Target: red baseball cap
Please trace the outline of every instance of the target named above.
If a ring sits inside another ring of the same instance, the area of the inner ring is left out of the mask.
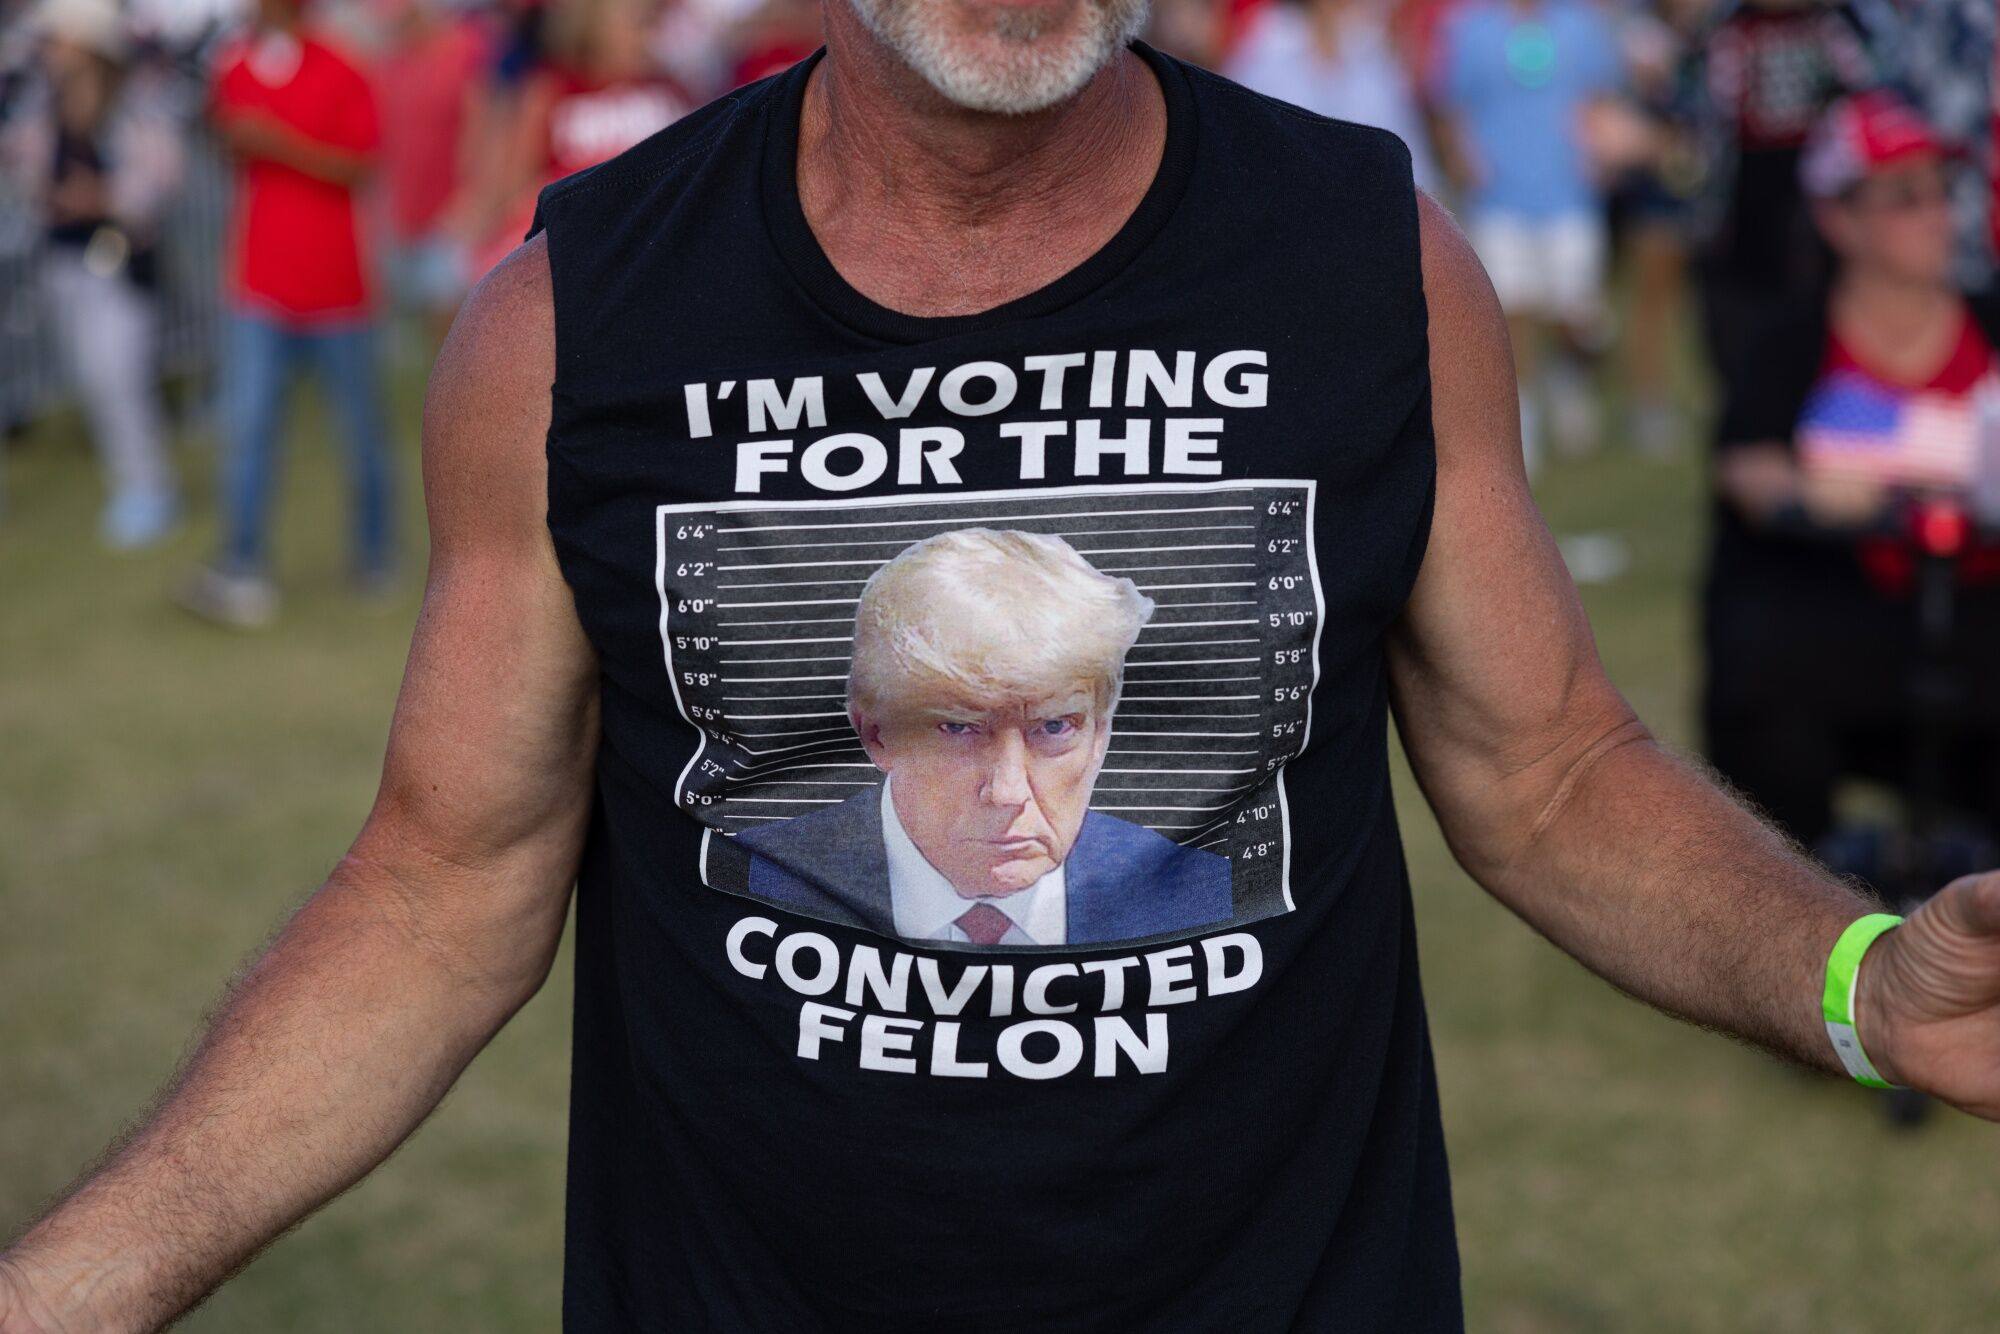
[[[1945,147],[1921,115],[1893,93],[1883,89],[1842,98],[1831,105],[1815,126],[1804,149],[1800,169],[1802,186],[1809,197],[1830,198],[1843,194],[1871,174],[1911,158],[1945,155]]]

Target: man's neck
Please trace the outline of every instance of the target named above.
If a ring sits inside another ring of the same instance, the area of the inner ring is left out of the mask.
[[[854,288],[881,304],[910,314],[930,316],[979,312],[1034,291],[1070,271],[1109,240],[1137,206],[1157,171],[1167,134],[1164,96],[1143,61],[1124,51],[1073,99],[1045,112],[1012,117],[967,111],[946,101],[862,28],[846,4],[827,6],[828,54],[811,75],[801,116],[797,177],[801,206],[831,263]]]

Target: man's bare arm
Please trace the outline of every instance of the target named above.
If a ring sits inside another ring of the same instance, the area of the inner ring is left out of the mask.
[[[555,561],[543,517],[553,340],[547,256],[539,243],[519,251],[474,293],[441,353],[426,403],[425,478],[433,546],[428,581],[375,806],[349,854],[224,999],[197,1049],[150,1116],[6,1255],[0,1269],[0,1330],[154,1330],[187,1309],[268,1242],[377,1166],[432,1110],[471,1058],[542,983],[559,941],[587,817],[597,732],[595,664]]]
[[[1430,311],[1438,492],[1431,542],[1412,601],[1389,646],[1398,731],[1456,857],[1480,883],[1567,952],[1622,989],[1674,1013],[1820,1067],[1839,1070],[1818,1007],[1826,958],[1845,925],[1873,907],[1731,797],[1705,771],[1660,747],[1606,677],[1573,585],[1530,495],[1521,460],[1514,381],[1504,319],[1476,258],[1440,208],[1424,200],[1424,282]],[[1900,1073],[1984,1115],[2000,1115],[2000,1022],[1981,1075],[1976,1017],[2000,997],[2000,935],[2000,882],[1962,881],[1868,955],[1861,1039],[1888,1077]],[[1969,989],[1962,998],[1936,978],[1920,999],[1887,981],[1908,968],[1886,960],[1913,952],[1926,964],[1955,951]],[[1918,1027],[1962,1020],[1959,1055],[1896,1069]],[[1983,967],[1993,987],[1988,1001],[1974,979]]]

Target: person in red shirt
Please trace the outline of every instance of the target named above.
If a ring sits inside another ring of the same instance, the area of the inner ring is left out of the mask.
[[[226,450],[223,546],[218,558],[184,589],[183,605],[214,620],[245,627],[266,624],[277,614],[277,593],[269,572],[269,518],[285,395],[295,371],[308,363],[321,379],[346,435],[353,508],[353,573],[358,587],[372,592],[386,588],[392,575],[389,449],[376,354],[369,266],[356,216],[356,191],[374,167],[380,133],[369,82],[357,66],[306,29],[302,21],[303,0],[259,0],[252,32],[221,56],[211,109],[220,138],[238,165],[226,282],[230,312],[222,373]]]

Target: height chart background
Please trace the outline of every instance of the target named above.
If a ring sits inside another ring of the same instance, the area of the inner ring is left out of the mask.
[[[1030,488],[959,495],[659,506],[657,575],[664,659],[677,706],[690,728],[689,756],[676,781],[675,802],[704,824],[701,876],[712,888],[745,891],[729,838],[757,825],[812,813],[882,781],[846,718],[845,695],[855,605],[870,574],[916,541],[958,528],[983,527],[1059,535],[1103,574],[1129,577],[1158,607],[1125,660],[1125,685],[1091,807],[1231,860],[1235,922],[1290,911],[1289,820],[1282,766],[1308,739],[1323,605],[1313,546],[1314,483],[1308,479]]]

